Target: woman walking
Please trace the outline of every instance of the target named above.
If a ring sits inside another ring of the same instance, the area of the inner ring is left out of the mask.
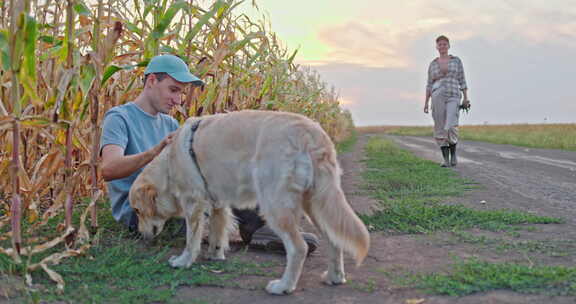
[[[432,114],[434,122],[434,137],[441,150],[444,161],[441,167],[457,166],[456,145],[458,141],[458,124],[460,104],[463,95],[462,107],[469,107],[470,103],[467,96],[467,87],[462,62],[458,57],[447,54],[450,47],[449,39],[443,35],[436,38],[436,48],[440,55],[429,64],[424,113],[429,113],[429,100],[432,99]]]

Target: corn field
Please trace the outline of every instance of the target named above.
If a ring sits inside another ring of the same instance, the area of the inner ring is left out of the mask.
[[[210,1],[140,0],[0,0],[0,154],[0,244],[8,244],[0,252],[18,263],[25,263],[31,256],[52,248],[64,248],[36,263],[26,265],[26,271],[44,270],[63,289],[64,279],[49,267],[65,258],[83,254],[94,241],[98,211],[96,202],[104,198],[103,183],[98,171],[99,133],[103,115],[109,108],[132,100],[140,93],[144,68],[151,57],[164,53],[177,54],[188,63],[193,73],[205,81],[205,86],[187,91],[183,103],[173,114],[181,122],[189,117],[246,109],[260,109],[301,113],[319,122],[335,141],[342,139],[353,126],[349,113],[340,109],[337,92],[323,83],[317,73],[293,63],[298,51],[288,51],[277,38],[266,21],[255,22],[243,14],[236,14],[240,5],[251,5],[257,8],[255,0],[249,2],[233,0]],[[56,216],[63,221],[50,236],[39,236],[37,232]],[[79,204],[81,199],[88,203]]]

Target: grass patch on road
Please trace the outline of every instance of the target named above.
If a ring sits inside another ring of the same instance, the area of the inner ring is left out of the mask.
[[[494,238],[483,235],[479,235],[465,231],[452,231],[453,243],[464,243],[477,245],[498,252],[504,253],[511,252],[540,253],[552,257],[558,257],[572,255],[576,255],[576,240],[566,239],[548,239],[534,240],[517,239],[511,240],[504,238]]]
[[[571,296],[576,295],[576,268],[559,266],[535,266],[512,263],[492,263],[473,259],[461,261],[453,265],[453,270],[448,274],[429,274],[418,276],[416,280],[418,286],[434,294],[457,296],[463,296],[479,292],[500,289],[506,289],[521,293]]]
[[[340,142],[335,145],[337,150],[338,154],[346,153],[352,151],[353,148],[356,143],[358,138],[357,134],[358,134],[354,129],[349,136],[347,138]]]
[[[561,223],[561,219],[534,215],[523,212],[508,210],[477,210],[458,204],[448,204],[442,203],[450,197],[461,195],[466,191],[475,187],[474,183],[459,178],[453,170],[439,167],[437,163],[421,159],[406,151],[399,148],[390,141],[382,138],[372,137],[365,147],[367,169],[364,174],[365,186],[382,204],[382,209],[369,216],[361,215],[361,217],[371,230],[381,230],[405,233],[424,233],[436,231],[461,229],[475,227],[495,231],[505,230],[511,225],[536,223],[540,224]]]
[[[461,139],[466,140],[483,141],[498,144],[507,144],[535,148],[558,149],[565,150],[576,151],[576,124],[514,124],[512,125],[493,125],[471,126],[461,126],[459,129]],[[391,127],[369,127],[357,128],[361,132],[382,132],[395,135],[416,136],[432,136],[432,127]]]

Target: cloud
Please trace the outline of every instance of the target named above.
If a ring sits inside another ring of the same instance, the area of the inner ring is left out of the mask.
[[[466,2],[443,0],[432,2],[424,0],[415,0],[410,2],[396,3],[373,3],[369,6],[365,6],[359,15],[343,18],[339,24],[333,24],[316,27],[316,37],[328,50],[322,57],[300,62],[315,66],[334,63],[345,63],[371,67],[400,68],[417,65],[408,53],[414,41],[425,39],[429,41],[427,47],[433,50],[434,38],[440,34],[447,34],[455,43],[471,39],[484,39],[502,42],[515,41],[524,41],[530,44],[555,44],[573,47],[576,45],[576,5],[568,7],[564,1],[552,0],[559,5],[550,5],[541,1],[490,1]]]
[[[318,39],[330,48],[324,63],[334,62],[338,62],[375,67],[401,67],[406,66],[407,60],[398,51],[396,38],[387,28],[380,28],[366,24],[355,22],[350,22],[345,24],[324,28],[318,32]]]
[[[451,15],[452,22],[439,25],[436,29],[440,31],[445,31],[452,33],[454,37],[459,39],[477,37],[502,41],[513,39],[524,40],[533,43],[554,43],[575,46],[576,42],[575,20],[576,16],[576,5],[567,5],[566,1],[558,0],[544,1],[482,1],[461,3],[457,4],[453,1],[447,0],[437,3],[420,0],[419,5],[432,18],[439,18]]]

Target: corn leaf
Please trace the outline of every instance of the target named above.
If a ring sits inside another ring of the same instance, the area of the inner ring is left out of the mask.
[[[142,28],[141,30],[138,26],[130,22],[125,22],[125,24],[124,24],[128,30],[139,35],[141,38],[143,34]]]
[[[66,120],[69,114],[67,104],[65,98],[66,93],[74,75],[74,69],[69,69],[64,71],[64,73],[60,80],[59,84],[57,88],[58,95],[57,96],[54,112],[57,118],[60,114],[61,110]]]
[[[91,14],[92,14],[90,10],[82,0],[76,0],[76,4],[73,7],[74,11],[80,15],[87,16],[91,16]]]
[[[11,64],[9,52],[9,36],[8,31],[4,30],[0,30],[0,59],[2,66],[3,71],[8,71],[10,68]]]
[[[11,45],[11,59],[12,69],[19,72],[21,65],[21,60],[20,60],[25,44],[25,38],[22,32],[23,29],[19,28],[13,33],[10,32],[11,40],[13,36],[13,45]],[[18,22],[25,26],[25,22],[26,16],[21,12],[20,17]]]
[[[295,58],[299,50],[300,49],[296,49],[293,53],[288,59],[287,62],[291,65],[292,65]]]
[[[164,31],[168,28],[174,17],[180,9],[187,7],[188,4],[184,1],[177,1],[169,7],[167,11],[163,15],[160,20],[160,21],[153,30],[150,37],[147,39],[160,39],[164,33]]]
[[[194,26],[191,31],[188,32],[186,36],[185,41],[192,41],[200,31],[204,25],[208,24],[208,23],[221,8],[227,5],[228,4],[224,1],[220,0],[213,4],[212,10],[211,10],[205,13],[198,21]]]
[[[62,51],[62,43],[60,43],[55,46],[44,51],[40,56],[40,61],[45,61],[52,58],[58,57],[59,55]]]
[[[143,19],[146,19],[147,15],[157,6],[157,0],[144,0],[145,6],[145,7],[143,15]]]
[[[230,51],[228,55],[229,56],[234,54],[243,48],[254,39],[260,38],[262,37],[262,33],[257,32],[259,33],[251,33],[248,35],[242,40],[234,42],[230,47]]]
[[[22,96],[23,102],[22,103],[23,105],[27,104],[24,101],[31,100],[33,104],[37,106],[41,106],[42,102],[38,96],[36,90],[36,81],[29,75],[25,73],[23,68],[23,70],[21,70],[20,75],[21,84],[24,90],[24,95]]]
[[[122,70],[122,68],[116,65],[110,65],[105,71],[101,82],[101,86],[103,86],[109,78],[117,72],[121,70]]]

